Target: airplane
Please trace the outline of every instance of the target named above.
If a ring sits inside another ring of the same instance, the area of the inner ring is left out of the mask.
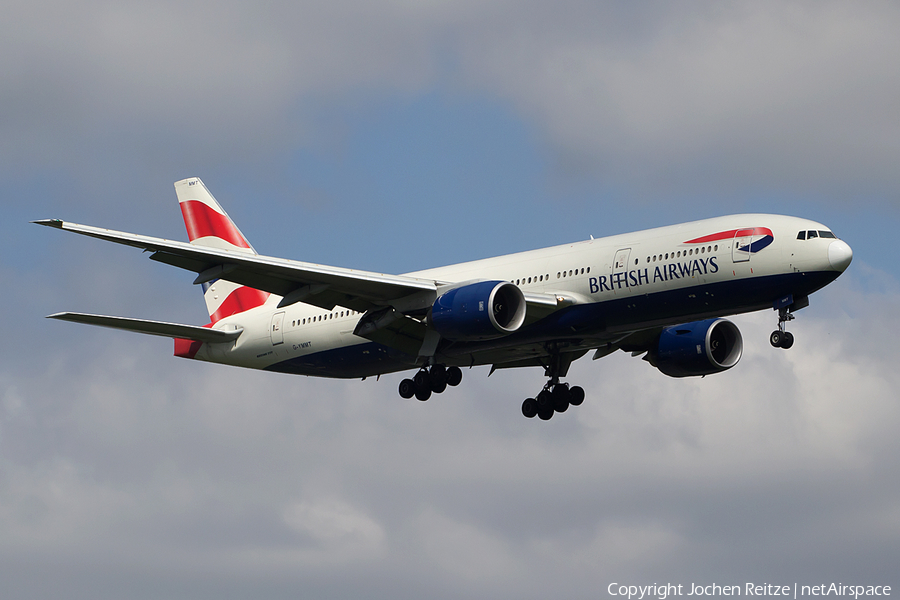
[[[202,287],[211,322],[201,326],[71,312],[52,313],[49,318],[173,338],[176,357],[291,374],[335,378],[361,378],[414,369],[415,375],[400,382],[399,395],[424,401],[462,382],[462,368],[489,364],[492,369],[542,367],[547,381],[538,394],[523,401],[522,415],[546,420],[584,402],[584,388],[563,382],[573,361],[592,351],[595,360],[619,350],[640,356],[665,375],[676,377],[703,376],[731,369],[741,358],[744,343],[738,327],[722,317],[770,308],[778,312],[778,324],[769,337],[772,347],[790,349],[795,337],[785,329],[795,312],[809,305],[809,295],[834,281],[852,262],[852,249],[823,224],[802,218],[765,214],[738,214],[589,240],[398,275],[383,274],[259,255],[198,177],[174,183],[190,243],[186,243],[49,219],[34,223],[150,251],[150,259],[197,273],[193,283]]]

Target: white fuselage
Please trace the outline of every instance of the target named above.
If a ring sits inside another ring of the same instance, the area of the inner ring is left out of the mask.
[[[498,353],[504,346],[531,345],[546,340],[576,337],[584,348],[594,347],[624,331],[686,322],[712,315],[720,316],[767,308],[783,294],[804,296],[827,284],[843,271],[849,246],[834,238],[797,239],[800,231],[830,232],[824,225],[805,219],[775,215],[749,214],[727,216],[496,257],[416,272],[408,275],[450,283],[493,279],[514,283],[525,293],[557,295],[567,306],[527,323],[514,336],[482,345],[470,344],[455,353],[448,349],[443,362],[462,365],[499,363],[505,355],[514,360],[516,352]],[[280,297],[273,295],[261,306],[223,319],[214,325],[215,329],[243,328],[243,333],[232,343],[204,344],[196,354],[197,359],[259,369],[271,369],[325,376],[355,377],[416,367],[385,355],[378,358],[370,355],[386,352],[378,345],[352,334],[362,314],[340,306],[328,311],[301,302],[277,309]],[[358,369],[349,364],[329,368],[336,361],[361,361],[367,365]],[[297,368],[281,369],[284,364],[297,364]]]

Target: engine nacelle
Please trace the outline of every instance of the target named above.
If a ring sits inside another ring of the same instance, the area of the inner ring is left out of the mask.
[[[484,340],[502,337],[516,331],[524,322],[526,311],[526,303],[523,293],[516,285],[502,281],[485,281],[465,285],[448,291],[438,297],[433,306],[430,319],[432,324],[442,337],[452,340]]]
[[[672,377],[700,376],[720,372],[731,368],[740,360],[742,353],[742,337],[738,328],[731,322],[724,319],[709,319],[665,328],[659,338],[657,348],[650,358],[652,364],[665,374]]]

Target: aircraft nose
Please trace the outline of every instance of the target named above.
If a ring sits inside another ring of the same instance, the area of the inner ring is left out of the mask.
[[[828,258],[831,265],[835,270],[843,272],[848,267],[851,262],[853,253],[849,245],[841,240],[838,240],[831,243],[828,248]]]

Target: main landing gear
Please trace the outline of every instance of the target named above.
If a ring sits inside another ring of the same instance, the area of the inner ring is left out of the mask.
[[[785,323],[794,319],[794,315],[790,312],[788,307],[778,308],[779,321],[778,322],[778,329],[774,331],[770,334],[770,343],[773,347],[785,349],[789,349],[794,344],[794,336],[785,330]]]
[[[557,378],[551,378],[536,398],[527,398],[522,405],[522,412],[525,417],[530,418],[536,416],[545,421],[550,419],[555,412],[565,412],[571,406],[580,406],[585,398],[584,390],[578,386],[569,387],[568,384],[560,383]]]
[[[462,379],[462,373],[459,367],[453,366],[446,368],[442,365],[434,365],[429,369],[422,368],[412,379],[403,379],[399,386],[399,394],[404,398],[408,399],[414,396],[421,401],[427,401],[433,393],[441,393],[446,390],[447,386],[458,386]]]
[[[571,387],[567,384],[560,383],[559,379],[567,374],[568,369],[575,355],[561,352],[556,347],[548,348],[550,352],[550,360],[545,366],[545,374],[549,379],[539,394],[534,398],[527,398],[522,405],[522,412],[525,417],[530,418],[537,416],[542,420],[549,420],[555,412],[564,413],[570,406],[580,406],[584,400],[585,394],[583,389],[578,386]]]

